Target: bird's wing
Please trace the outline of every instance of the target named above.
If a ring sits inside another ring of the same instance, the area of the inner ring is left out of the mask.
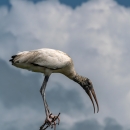
[[[31,64],[39,66],[41,66],[51,69],[59,69],[64,67],[70,63],[71,62],[71,58],[66,54],[60,51],[55,50],[51,49],[38,49],[40,50],[27,51],[21,52],[19,53],[15,56],[13,61],[15,62],[13,63]]]

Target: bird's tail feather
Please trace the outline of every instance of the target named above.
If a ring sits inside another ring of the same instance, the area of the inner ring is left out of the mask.
[[[17,55],[13,55],[9,61],[13,63],[15,58]]]

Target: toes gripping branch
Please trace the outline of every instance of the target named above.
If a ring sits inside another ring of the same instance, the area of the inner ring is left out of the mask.
[[[59,115],[60,117],[60,113],[56,116],[52,115],[52,112],[49,116],[49,117],[51,120],[50,122],[47,118],[44,123],[40,128],[40,130],[45,130],[49,127],[51,126],[52,129],[54,126],[54,130],[56,130],[56,126],[58,123],[58,126],[60,122]],[[58,120],[58,122],[55,121]]]

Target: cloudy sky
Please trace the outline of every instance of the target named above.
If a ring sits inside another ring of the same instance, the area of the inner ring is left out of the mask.
[[[45,116],[43,102],[39,91],[43,80],[43,75],[16,68],[10,64],[8,60],[10,59],[11,55],[21,51],[42,48],[54,48],[68,53],[73,59],[77,73],[78,73],[91,79],[93,83],[98,99],[100,107],[99,113],[94,114],[91,102],[85,92],[81,88],[80,86],[66,77],[60,74],[52,74],[46,89],[46,97],[51,110],[55,114],[61,113],[60,117],[61,121],[60,126],[57,127],[57,130],[77,130],[81,129],[83,130],[88,129],[95,130],[130,130],[130,72],[130,63],[129,59],[130,55],[130,1],[125,0],[77,0],[73,1],[67,0],[7,0],[1,0],[0,3],[0,77],[0,130],[38,130],[40,126],[44,122]]]

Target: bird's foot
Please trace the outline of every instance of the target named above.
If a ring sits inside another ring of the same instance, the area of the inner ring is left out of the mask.
[[[47,116],[44,123],[40,128],[40,130],[45,130],[49,127],[51,126],[52,129],[54,126],[54,130],[56,130],[56,125],[58,124],[59,126],[60,121],[59,117],[60,113],[56,116],[51,113],[48,117]],[[58,120],[58,122],[55,121]]]

